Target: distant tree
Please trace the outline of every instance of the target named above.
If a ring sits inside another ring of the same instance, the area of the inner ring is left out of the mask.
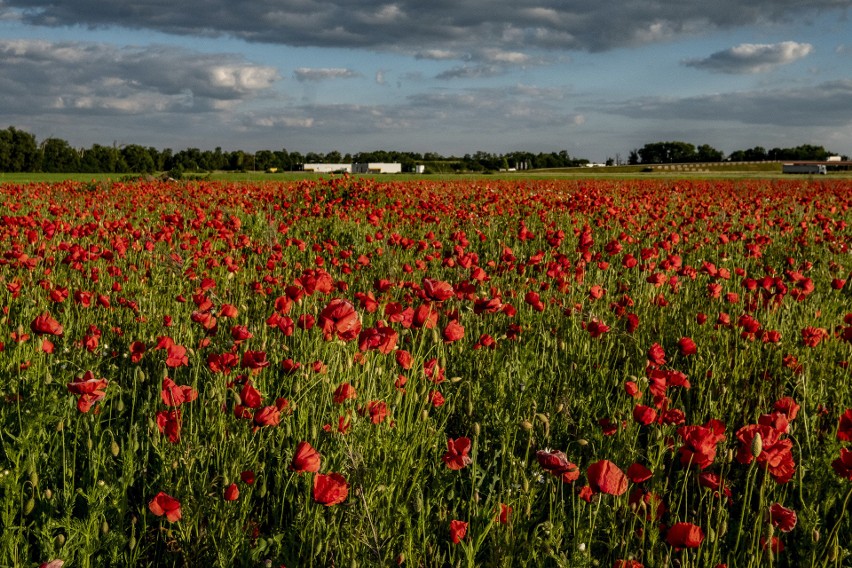
[[[121,156],[125,164],[125,171],[136,173],[150,173],[155,171],[155,162],[146,148],[135,144],[130,144],[125,146],[121,150]]]
[[[0,171],[11,172],[29,172],[36,171],[40,164],[40,154],[34,135],[11,126],[4,130],[0,131]]]
[[[698,146],[696,159],[700,162],[721,162],[724,158],[724,153],[706,144]]]
[[[637,149],[634,149],[629,152],[628,159],[628,165],[638,165],[640,161],[640,157]]]
[[[56,138],[49,138],[43,141],[41,151],[42,155],[41,166],[41,170],[45,172],[76,172],[80,170],[80,164],[78,152],[73,148],[64,140]]]

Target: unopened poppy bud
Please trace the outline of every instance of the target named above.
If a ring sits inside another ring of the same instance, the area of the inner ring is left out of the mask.
[[[48,488],[44,492],[44,498],[48,500],[52,499],[53,494],[52,490]]]
[[[532,429],[533,427],[532,423],[531,422],[527,420],[523,420],[520,424],[522,428],[528,431]]]
[[[110,528],[108,522],[104,520],[101,527],[101,533],[105,535],[109,533]]]
[[[556,411],[557,413],[561,413],[562,412],[564,408],[564,404],[561,403],[557,406]]]
[[[579,445],[584,447],[588,445],[589,444],[588,440],[581,438],[582,439],[578,439],[577,442]]]
[[[120,412],[124,410],[125,406],[123,400],[124,399],[119,398],[117,402],[117,410]]]
[[[477,437],[479,436],[481,432],[481,428],[480,424],[478,422],[474,423],[473,432],[474,430],[474,436]]]
[[[55,541],[58,546],[63,546],[65,542],[65,538],[64,534],[61,533],[56,536]]]
[[[39,482],[39,480],[38,473],[34,470],[33,469],[30,473],[30,482],[33,487],[37,487]]]
[[[90,452],[92,450],[93,446],[93,442],[90,436],[87,439],[87,448]]]
[[[429,419],[429,414],[428,410],[424,409],[421,413],[421,420],[425,421]]]
[[[57,424],[56,431],[58,432],[62,432],[64,428],[64,420],[62,420]]]
[[[763,445],[762,438],[760,433],[756,433],[753,439],[751,446],[751,453],[754,458],[758,458],[761,454],[763,450]]]
[[[113,439],[111,445],[110,449],[113,456],[114,457],[118,457],[118,456],[120,452],[120,448],[117,442]]]
[[[422,512],[423,508],[423,502],[422,495],[418,493],[415,500],[415,511],[419,513],[420,512]]]
[[[136,367],[135,370],[135,377],[137,381],[141,383],[145,382],[146,378],[146,376],[144,372],[141,368],[142,367]]]
[[[174,470],[178,469],[179,465],[177,460],[174,460],[171,465],[172,469]]]
[[[35,507],[35,501],[34,497],[31,497],[27,502],[25,505],[24,511],[24,515],[26,516],[32,513]]]
[[[815,543],[820,541],[820,534],[819,530],[815,528],[812,532],[812,539]]]
[[[732,463],[734,458],[734,454],[733,449],[729,449],[727,453],[726,459],[726,463]]]

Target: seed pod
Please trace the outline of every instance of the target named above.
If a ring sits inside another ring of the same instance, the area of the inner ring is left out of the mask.
[[[763,450],[763,445],[762,438],[760,433],[756,433],[753,439],[751,446],[751,453],[754,458],[758,458],[761,454]]]

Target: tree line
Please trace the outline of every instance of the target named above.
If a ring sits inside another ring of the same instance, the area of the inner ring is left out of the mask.
[[[826,161],[828,157],[836,154],[827,150],[822,146],[806,144],[790,148],[773,148],[769,150],[759,146],[745,150],[737,150],[726,157],[724,153],[706,144],[697,147],[691,143],[676,141],[670,142],[656,142],[647,144],[630,152],[628,161],[630,165],[648,164],[714,162],[729,161],[735,162],[750,161]],[[843,155],[842,159],[846,160],[849,158]]]
[[[432,152],[375,151],[352,154],[335,151],[325,153],[278,150],[260,150],[252,153],[241,150],[224,151],[219,146],[213,150],[190,148],[176,151],[132,144],[93,145],[88,148],[75,148],[63,139],[52,137],[38,142],[33,134],[11,127],[0,131],[0,172],[111,173],[140,173],[167,172],[175,176],[213,171],[297,171],[306,163],[399,162],[406,172],[414,171],[415,165],[424,164],[429,172],[479,172],[574,167],[589,164],[588,160],[570,156],[566,150],[537,153],[518,151],[501,154],[480,151],[462,156],[445,156]],[[719,162],[726,159],[724,153],[706,144],[697,147],[687,142],[654,142],[629,152],[628,164],[690,163],[695,162]],[[797,160],[825,160],[831,153],[821,146],[804,145],[793,148],[774,148],[768,151],[759,146],[746,150],[738,150],[726,158],[731,161]],[[607,165],[619,164],[620,159],[607,159]]]

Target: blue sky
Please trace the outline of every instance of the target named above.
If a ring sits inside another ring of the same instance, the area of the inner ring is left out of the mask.
[[[391,149],[458,155],[482,150],[490,152],[566,150],[573,156],[602,161],[654,141],[677,140],[710,145],[727,153],[759,145],[769,148],[818,143],[838,153],[852,154],[852,0],[755,0],[747,4],[732,1],[648,0],[643,2],[538,0],[397,1],[363,0],[355,4],[341,0],[186,0],[182,2],[71,0],[60,3],[37,0],[0,0],[0,128],[10,125],[35,133],[39,140],[55,135],[76,145],[136,143],[163,148],[275,149],[352,152]]]

